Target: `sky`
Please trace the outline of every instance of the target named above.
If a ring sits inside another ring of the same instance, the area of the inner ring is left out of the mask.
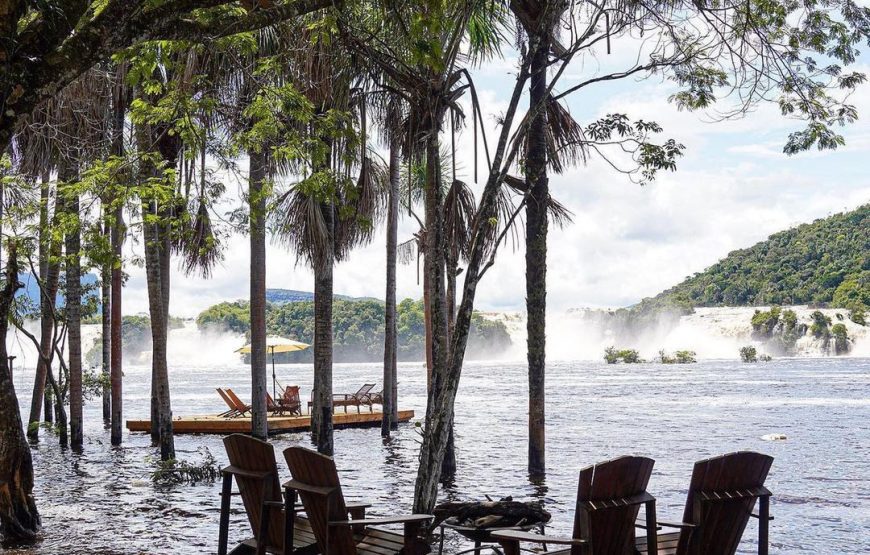
[[[640,187],[599,159],[550,177],[551,193],[574,213],[573,224],[550,231],[548,261],[548,308],[553,313],[581,307],[623,307],[653,295],[716,262],[733,250],[748,247],[773,233],[870,202],[870,128],[864,119],[842,130],[848,144],[835,151],[809,152],[789,157],[781,152],[789,133],[802,128],[802,122],[782,118],[775,105],[763,105],[739,120],[719,121],[714,113],[683,113],[667,100],[674,91],[672,83],[655,78],[624,80],[586,89],[567,98],[567,105],[575,119],[584,124],[610,113],[625,113],[632,118],[658,122],[664,129],[661,138],[672,138],[687,147],[676,172],[661,172],[653,183]],[[234,234],[228,240],[224,259],[209,280],[186,276],[174,264],[170,310],[173,315],[193,317],[213,303],[248,298],[248,237]],[[479,286],[475,307],[487,311],[522,311],[525,303],[523,250],[507,244]],[[335,268],[334,285],[336,294],[383,298],[385,290],[385,234],[381,228],[370,244],[359,249]],[[491,143],[495,140],[496,117],[506,110],[517,61],[511,57],[491,61],[473,73]],[[279,244],[267,245],[267,287],[312,291],[313,273]],[[637,54],[629,45],[615,44],[611,55],[572,65],[563,78],[562,89]],[[124,313],[147,312],[144,269],[128,266],[130,278],[124,290]],[[459,178],[472,183],[472,139],[468,128],[456,139]],[[398,297],[422,296],[415,263],[398,268]],[[870,117],[870,87],[864,86],[850,98],[862,117]],[[405,214],[400,221],[399,242],[412,238],[417,222]],[[244,184],[228,178],[229,203],[239,205]],[[141,244],[130,246],[130,253],[141,254]]]

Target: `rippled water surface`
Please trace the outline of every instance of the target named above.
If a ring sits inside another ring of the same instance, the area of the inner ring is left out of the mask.
[[[589,362],[550,364],[548,372],[547,478],[543,483],[531,484],[525,472],[526,379],[523,364],[474,362],[465,367],[456,408],[456,434],[459,470],[456,482],[442,492],[441,498],[473,499],[511,495],[517,498],[542,498],[554,517],[548,532],[570,534],[578,469],[595,462],[630,453],[646,455],[657,460],[649,491],[658,498],[659,518],[679,519],[694,460],[740,449],[758,450],[776,457],[767,485],[775,494],[772,504],[771,549],[773,553],[870,553],[870,359],[786,359],[750,366],[730,361],[710,361],[688,366],[607,365]],[[54,436],[43,432],[41,443],[33,449],[37,480],[36,495],[45,528],[44,539],[36,548],[8,550],[18,554],[68,554],[213,553],[216,547],[220,484],[157,488],[149,479],[156,454],[146,434],[125,434],[123,447],[113,449],[101,422],[99,402],[86,406],[86,442],[82,455],[58,449]],[[372,514],[409,511],[416,469],[417,437],[414,426],[403,424],[393,440],[383,442],[378,429],[336,430],[336,457],[347,497],[374,503]],[[170,370],[174,415],[216,413],[222,406],[213,388],[227,385],[249,399],[248,368],[240,364],[222,367],[176,367]],[[125,417],[143,417],[148,414],[149,368],[129,366],[125,371]],[[413,408],[421,418],[425,407],[423,367],[419,364],[402,364],[399,371],[401,408]],[[207,448],[222,464],[225,460],[220,436],[178,435],[175,440],[179,458],[197,461]],[[336,391],[354,391],[363,382],[381,381],[378,365],[335,365]],[[279,366],[281,381],[300,384],[306,396],[311,382],[311,366]],[[15,378],[20,397],[29,399],[33,376],[29,369],[18,369]],[[276,450],[308,441],[304,433],[275,436]],[[248,532],[243,513],[236,512],[230,539],[240,539]],[[743,552],[751,553],[756,529],[752,521],[744,537]],[[768,433],[784,433],[788,440],[773,442],[760,439]],[[284,479],[290,475],[280,460]]]

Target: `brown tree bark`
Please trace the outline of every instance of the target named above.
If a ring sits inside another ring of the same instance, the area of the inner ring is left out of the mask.
[[[446,295],[445,286],[445,265],[443,243],[443,193],[440,186],[439,139],[438,129],[443,115],[443,109],[438,109],[440,102],[437,98],[428,103],[428,117],[433,118],[426,128],[426,151],[427,155],[425,197],[426,228],[424,278],[428,282],[432,325],[432,378],[428,397],[426,417],[427,427],[425,431],[424,449],[429,442],[436,441],[434,450],[422,453],[415,487],[414,511],[431,511],[437,496],[437,490],[441,475],[441,468],[447,444],[449,426],[452,421],[452,401],[448,406],[441,402],[450,346],[448,342]],[[430,429],[431,423],[445,418],[448,425],[442,438],[439,430]],[[433,432],[439,434],[437,438],[432,436]]]
[[[82,373],[81,302],[81,268],[80,263],[81,239],[78,219],[79,207],[79,195],[68,190],[60,193],[65,197],[63,202],[70,226],[65,233],[66,289],[65,310],[68,339],[67,347],[68,352],[70,423],[70,440],[72,448],[81,448],[83,444],[83,406]]]
[[[15,244],[9,247],[4,288],[0,294],[0,408],[0,482],[0,536],[7,540],[34,541],[40,527],[40,518],[32,492],[34,481],[31,452],[24,432],[6,346],[11,305],[16,291],[22,286],[17,278],[19,269]]]
[[[40,416],[44,412],[46,422],[53,421],[52,400],[46,387],[46,379],[54,354],[54,336],[56,299],[59,286],[61,243],[52,239],[48,205],[50,192],[48,172],[43,175],[40,190],[40,222],[39,255],[41,288],[40,297],[40,342],[29,418],[27,434],[30,440],[38,440]],[[61,165],[59,179],[68,178],[68,170]]]
[[[314,263],[314,316],[315,320],[314,343],[314,401],[312,417],[312,428],[313,438],[316,443],[318,452],[331,456],[334,450],[333,431],[333,386],[332,382],[333,342],[332,314],[333,310],[333,287],[335,211],[334,204],[329,202],[320,205],[327,231],[328,237],[324,251]]]
[[[398,217],[401,174],[400,147],[398,140],[393,139],[390,144],[389,167],[389,182],[387,224],[385,313],[383,395],[383,413],[381,431],[382,437],[389,437],[392,431],[398,427],[397,406],[397,314],[396,291],[397,251]]]
[[[101,370],[104,383],[102,390],[102,413],[105,426],[109,427],[111,419],[111,394],[109,382],[111,373],[111,366],[110,362],[111,356],[111,264],[104,264],[101,268],[100,280],[101,284],[101,334],[102,338],[101,353]],[[111,244],[111,233],[110,228],[107,224],[103,228],[107,243]]]
[[[547,110],[534,109],[547,101],[547,71],[550,48],[549,35],[552,29],[545,25],[539,34],[530,36],[529,52],[531,56],[530,81],[530,111],[533,115],[529,125],[525,166],[528,189],[526,197],[526,294],[527,316],[527,345],[529,396],[528,429],[528,470],[531,476],[539,476],[545,473],[545,384],[546,358],[546,286],[549,185],[547,173]]]
[[[123,204],[117,193],[112,196],[112,218],[110,234],[112,254],[110,298],[109,302],[110,312],[109,353],[110,371],[111,445],[118,445],[122,444],[123,424],[123,359],[122,320],[123,248],[126,232],[123,216]],[[128,97],[128,88],[123,84],[124,70],[119,72],[119,83],[114,90],[113,101],[113,120],[112,153],[116,156],[124,156],[124,128]]]
[[[268,153],[250,151],[249,156],[250,263],[250,298],[251,344],[252,412],[252,434],[261,439],[267,439],[268,427],[266,404],[267,382],[266,311],[266,201],[264,189],[264,183],[268,175]]]

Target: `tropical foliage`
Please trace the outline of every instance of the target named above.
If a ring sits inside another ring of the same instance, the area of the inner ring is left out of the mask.
[[[333,311],[334,357],[337,362],[372,362],[382,360],[384,336],[384,303],[373,300],[348,301],[336,298]],[[293,302],[267,305],[267,333],[312,343],[314,334],[314,302]],[[399,361],[419,361],[425,358],[425,343],[424,306],[422,300],[404,299],[397,306],[398,356]],[[469,357],[476,358],[497,356],[511,346],[511,339],[503,322],[488,320],[478,313],[474,315],[468,349]],[[203,311],[197,318],[197,325],[202,329],[213,329],[247,334],[250,329],[249,309],[246,300],[216,304]],[[312,358],[311,350],[275,356],[278,362],[309,362]]]
[[[858,310],[870,308],[870,203],[853,211],[835,215],[777,233],[750,248],[734,251],[721,261],[652,299],[641,306],[716,306],[817,304]]]

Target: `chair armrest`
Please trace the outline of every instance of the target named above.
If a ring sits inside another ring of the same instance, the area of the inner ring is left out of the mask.
[[[264,479],[272,475],[273,471],[249,471],[231,465],[223,468],[221,471],[222,473],[249,478],[260,479]]]
[[[528,532],[505,530],[507,531],[496,531],[491,533],[491,537],[495,539],[522,542],[528,542],[559,545],[582,545],[588,542],[582,539],[566,538],[562,537],[548,536]]]
[[[371,503],[360,502],[354,503],[346,502],[345,505],[348,510],[350,510],[362,508],[368,508],[373,507]]]
[[[282,486],[285,490],[290,489],[319,495],[328,496],[334,493],[339,488],[335,487],[321,487],[313,486],[291,479],[284,483]]]
[[[656,523],[663,527],[675,528],[682,529],[691,529],[696,527],[696,525],[691,523],[674,522],[670,521],[664,521],[660,520]]]
[[[280,501],[264,501],[262,505],[283,510],[284,508],[284,502]]]
[[[410,515],[404,515],[387,517],[359,519],[340,521],[329,521],[328,526],[358,526],[394,524],[401,523],[431,521],[434,517],[433,515],[419,514],[412,514]]]

